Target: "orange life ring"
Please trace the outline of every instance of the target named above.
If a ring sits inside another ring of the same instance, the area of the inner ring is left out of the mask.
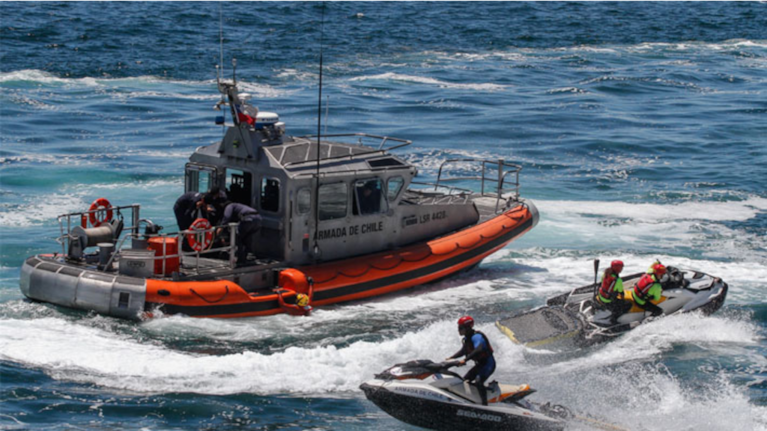
[[[201,231],[199,232],[191,232],[186,235],[187,240],[191,248],[196,251],[201,251],[208,248],[212,242],[213,236],[212,227],[209,221],[204,218],[198,218],[190,225],[189,230],[194,231]]]
[[[98,198],[89,206],[89,221],[94,227],[98,227],[112,220],[113,214],[111,203],[105,198]]]

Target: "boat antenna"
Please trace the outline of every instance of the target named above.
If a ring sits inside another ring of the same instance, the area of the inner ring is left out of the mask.
[[[325,116],[325,134],[327,135],[328,120],[329,112],[329,96],[326,96],[326,100],[325,109],[326,109]]]
[[[219,3],[220,21],[220,60],[219,64],[221,65],[221,71],[220,69],[221,77],[223,77],[223,18],[222,3]]]
[[[321,127],[322,105],[322,88],[323,66],[324,21],[325,9],[325,4],[323,1],[322,8],[322,14],[320,32],[320,51],[319,74],[318,116],[317,135],[317,156],[316,167],[315,204],[315,222],[313,254],[315,261],[320,255],[320,250],[318,242],[319,224],[319,193],[320,171],[321,143]]]

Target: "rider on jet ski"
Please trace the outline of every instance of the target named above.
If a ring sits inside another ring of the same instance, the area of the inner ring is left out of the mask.
[[[652,300],[660,300],[662,293],[662,287],[660,283],[661,278],[665,275],[667,271],[665,266],[659,263],[655,263],[651,268],[652,272],[648,271],[648,273],[643,275],[634,288],[633,298],[635,303],[644,310],[652,313],[652,317],[663,315],[663,309],[650,301]]]
[[[473,317],[465,316],[458,319],[458,326],[459,334],[463,336],[462,347],[457,353],[446,359],[450,360],[466,355],[465,359],[461,360],[459,364],[463,365],[469,360],[475,361],[474,367],[464,376],[464,380],[470,381],[474,380],[473,384],[477,387],[483,405],[487,405],[487,389],[483,384],[495,370],[496,364],[493,354],[493,350],[486,335],[479,331],[473,330],[474,322]]]
[[[617,323],[617,319],[622,315],[630,310],[632,306],[631,302],[624,299],[624,292],[623,281],[620,274],[624,266],[623,262],[619,260],[613,260],[610,265],[604,272],[602,278],[601,285],[597,294],[597,304],[601,307],[610,310],[612,313],[610,317],[612,324]]]

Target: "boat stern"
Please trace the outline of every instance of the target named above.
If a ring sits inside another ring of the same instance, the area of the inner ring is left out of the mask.
[[[28,258],[21,267],[20,289],[25,296],[32,300],[46,302],[61,306],[95,312],[107,315],[134,320],[140,319],[145,307],[146,291],[146,281],[142,279],[80,268],[49,256],[39,255]]]

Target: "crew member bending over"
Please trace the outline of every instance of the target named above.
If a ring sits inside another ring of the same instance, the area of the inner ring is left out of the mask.
[[[652,313],[652,316],[658,316],[663,314],[663,309],[650,301],[653,300],[657,301],[661,299],[662,293],[662,288],[660,280],[666,272],[666,267],[659,263],[652,266],[653,273],[644,274],[637,283],[634,288],[633,297],[636,304],[643,309]]]
[[[221,226],[233,222],[238,222],[236,242],[237,250],[237,264],[246,264],[248,252],[255,252],[251,248],[257,234],[261,227],[261,217],[258,211],[246,205],[238,203],[229,202],[224,205],[223,216],[221,222]],[[220,234],[222,229],[219,229],[216,235]]]
[[[487,390],[484,383],[495,370],[496,364],[493,354],[493,350],[488,339],[484,333],[474,330],[474,321],[472,317],[468,316],[464,316],[458,320],[458,326],[459,334],[463,336],[462,347],[458,352],[447,359],[454,359],[465,355],[465,359],[460,361],[461,365],[465,364],[469,360],[475,361],[474,367],[464,376],[464,380],[469,381],[474,381],[473,383],[477,388],[482,401],[482,405],[487,405]]]
[[[624,299],[624,294],[623,281],[620,274],[624,266],[623,262],[619,260],[615,260],[611,264],[604,272],[602,278],[601,285],[597,295],[597,304],[602,307],[608,309],[612,313],[610,317],[611,323],[617,323],[617,319],[623,314],[629,311],[632,307],[632,303]]]
[[[197,218],[204,218],[209,220],[212,225],[216,225],[216,219],[217,213],[214,204],[221,198],[226,199],[226,194],[217,187],[215,187],[205,194],[193,191],[185,193],[179,197],[175,203],[173,208],[179,231],[187,230]],[[185,237],[181,248],[185,251],[191,251]]]

